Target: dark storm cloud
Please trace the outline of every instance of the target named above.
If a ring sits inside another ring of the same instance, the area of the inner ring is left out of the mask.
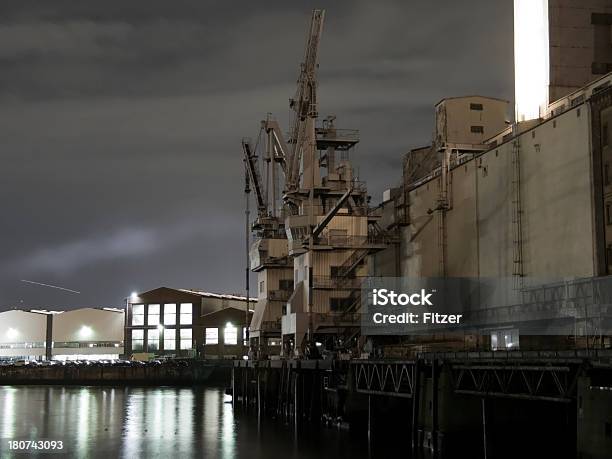
[[[355,164],[377,202],[382,190],[399,183],[401,157],[409,148],[430,142],[433,120],[433,104],[443,97],[475,93],[510,98],[512,91],[512,4],[507,1],[342,1],[313,3],[304,1],[229,2],[225,1],[45,1],[4,1],[0,6],[0,202],[3,213],[0,251],[0,308],[16,305],[55,307],[118,304],[128,292],[164,285],[236,292],[242,289],[244,259],[243,236],[243,174],[239,143],[242,136],[256,136],[259,122],[270,111],[287,127],[289,116],[287,101],[293,94],[311,8],[328,8],[320,54],[320,114],[335,113],[341,126],[360,129],[362,140],[355,154]],[[34,276],[36,281],[59,284],[81,291],[82,295],[70,295],[18,282]]]

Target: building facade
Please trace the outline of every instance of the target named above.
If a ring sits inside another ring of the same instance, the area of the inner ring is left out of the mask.
[[[430,156],[439,158],[427,172],[406,159],[403,188],[386,193],[381,224],[386,229],[396,229],[402,238],[399,247],[391,247],[371,257],[370,275],[397,276],[408,278],[434,278],[439,277],[504,280],[515,289],[532,289],[535,295],[544,295],[546,289],[539,286],[558,286],[547,290],[562,295],[563,301],[550,299],[529,303],[518,313],[509,314],[506,309],[494,307],[484,295],[470,305],[471,313],[480,318],[479,327],[469,333],[489,337],[485,345],[494,350],[519,347],[538,339],[530,330],[533,324],[544,323],[559,330],[538,344],[552,346],[571,344],[579,336],[606,346],[605,330],[610,319],[603,310],[598,316],[566,307],[580,300],[569,295],[577,285],[599,285],[602,292],[608,289],[603,283],[612,271],[612,190],[610,173],[612,150],[609,139],[612,120],[612,73],[549,105],[543,119],[520,123],[485,141],[485,150],[471,152],[433,147]],[[596,329],[599,335],[588,337]],[[422,157],[421,148],[415,154]]]
[[[84,360],[117,359],[124,353],[123,334],[124,314],[123,310],[112,308],[84,308],[70,311],[18,310],[0,312],[0,360]]]
[[[246,297],[218,294],[194,290],[176,289],[162,287],[150,291],[134,294],[127,300],[127,310],[125,328],[126,356],[144,355],[211,358],[240,358],[248,353],[248,347],[245,343],[247,325],[250,320],[252,311],[246,312],[247,306]],[[249,309],[257,302],[256,298],[249,301]]]

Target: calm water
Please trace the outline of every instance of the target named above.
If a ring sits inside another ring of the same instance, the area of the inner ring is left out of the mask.
[[[221,388],[173,388],[169,387],[147,388],[20,386],[0,386],[0,457],[5,458],[45,457],[108,458],[120,457],[131,458],[147,457],[158,458],[174,457],[178,459],[194,457],[229,458],[329,458],[350,457],[356,459],[368,457],[368,447],[364,436],[356,437],[334,429],[307,430],[301,427],[296,434],[293,427],[269,420],[258,423],[256,416],[235,414]],[[7,439],[22,440],[63,440],[64,454],[17,454],[8,450]]]

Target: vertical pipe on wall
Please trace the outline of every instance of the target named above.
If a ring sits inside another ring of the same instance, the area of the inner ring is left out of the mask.
[[[434,358],[431,363],[432,369],[432,430],[431,434],[432,438],[432,452],[434,457],[437,457],[438,451],[438,447],[437,443],[438,439],[438,381],[437,360]]]
[[[487,430],[486,423],[486,402],[484,396],[481,400],[482,410],[482,423],[483,445],[483,455],[484,459],[487,459],[488,455],[487,450],[487,441],[486,428]]]

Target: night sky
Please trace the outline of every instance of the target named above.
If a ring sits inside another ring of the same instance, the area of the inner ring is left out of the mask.
[[[383,190],[400,183],[402,155],[411,148],[429,143],[433,133],[433,105],[443,97],[476,94],[513,99],[512,2],[508,0],[286,1],[53,0],[49,1],[3,0],[0,6],[0,204],[2,211],[0,239],[0,311],[13,307],[68,308],[87,306],[119,306],[128,293],[163,286],[204,289],[222,293],[244,292],[244,206],[241,137],[257,137],[259,122],[271,111],[288,131],[288,100],[294,94],[311,8],[322,7],[327,10],[319,58],[319,114],[337,114],[337,126],[360,129],[362,140],[353,158],[361,179],[368,182],[373,204],[380,201]],[[24,283],[22,279],[57,285],[82,292],[77,294]]]

